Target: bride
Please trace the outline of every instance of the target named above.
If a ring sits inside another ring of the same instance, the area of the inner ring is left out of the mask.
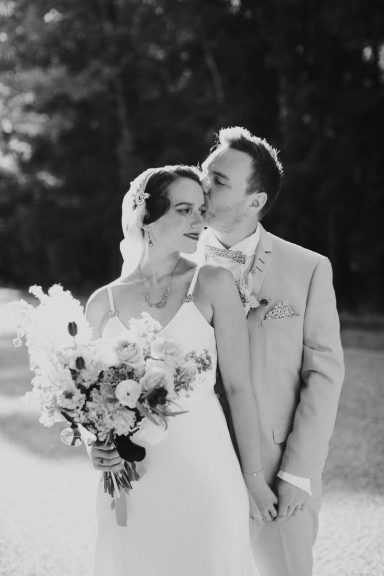
[[[186,413],[171,420],[166,438],[155,446],[146,446],[146,455],[140,471],[141,478],[126,498],[127,526],[117,526],[114,511],[100,481],[97,504],[98,529],[94,576],[251,576],[255,575],[249,537],[249,493],[262,516],[269,519],[275,515],[275,496],[266,483],[263,475],[258,434],[258,413],[250,383],[248,340],[245,316],[234,280],[227,270],[207,265],[199,267],[179,254],[194,252],[204,225],[204,198],[198,170],[188,166],[167,166],[146,171],[133,181],[124,199],[122,216],[126,270],[123,278],[94,292],[87,305],[87,317],[97,337],[123,335],[130,319],[138,318],[144,310],[162,325],[161,336],[176,340],[184,353],[208,349],[215,368],[218,361],[231,410],[241,459],[241,469],[232,445],[222,410],[214,392],[216,369],[206,373],[203,392],[189,399]],[[116,450],[93,446],[90,451],[94,467],[101,471],[119,471],[123,461]]]

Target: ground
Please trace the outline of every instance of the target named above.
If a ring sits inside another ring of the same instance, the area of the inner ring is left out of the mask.
[[[19,296],[15,291],[0,290],[0,530],[0,576],[90,576],[95,533],[95,516],[94,505],[97,474],[92,468],[83,448],[70,448],[61,443],[59,437],[61,424],[47,430],[38,423],[37,414],[19,399],[28,388],[30,380],[25,349],[12,347],[12,320],[4,306],[7,301]],[[380,326],[347,321],[343,334],[346,363],[346,374],[336,426],[324,475],[324,494],[319,533],[315,548],[315,576],[384,576],[384,417],[384,329]]]

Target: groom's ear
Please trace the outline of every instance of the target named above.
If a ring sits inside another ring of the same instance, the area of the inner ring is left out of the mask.
[[[251,194],[251,201],[250,206],[257,209],[259,211],[261,211],[267,201],[267,194],[263,192],[255,192]]]

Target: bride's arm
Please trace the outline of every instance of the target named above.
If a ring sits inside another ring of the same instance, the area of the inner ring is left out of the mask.
[[[218,362],[226,394],[230,408],[244,476],[247,486],[257,505],[261,514],[267,521],[276,516],[274,505],[277,501],[276,497],[265,481],[262,467],[258,409],[252,387],[250,374],[249,339],[245,313],[232,274],[223,268],[215,267],[206,267],[207,283],[209,295],[213,310],[213,323],[217,344]]]

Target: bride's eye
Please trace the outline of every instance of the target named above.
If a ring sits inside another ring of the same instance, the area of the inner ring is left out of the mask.
[[[182,209],[177,211],[178,213],[183,214],[190,214],[191,212],[191,208],[185,208],[187,209]]]

